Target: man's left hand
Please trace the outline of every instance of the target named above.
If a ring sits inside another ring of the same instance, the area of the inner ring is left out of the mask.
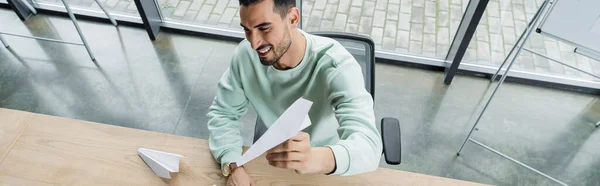
[[[297,135],[282,143],[268,151],[267,152],[266,158],[271,166],[295,170],[298,174],[313,174],[317,173],[324,174],[332,172],[335,168],[335,159],[332,150],[328,147],[311,147],[310,142],[310,134],[303,132],[299,132]]]

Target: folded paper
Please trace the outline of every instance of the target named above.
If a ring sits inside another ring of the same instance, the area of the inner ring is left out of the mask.
[[[303,98],[300,98],[294,102],[274,123],[242,156],[240,160],[236,161],[237,165],[241,166],[264,153],[272,148],[297,135],[297,133],[311,125],[308,115],[312,102]]]
[[[138,148],[138,154],[146,163],[158,176],[162,178],[166,178],[170,179],[170,172],[179,172],[179,166],[180,158],[184,156],[180,155],[148,149],[142,148]]]

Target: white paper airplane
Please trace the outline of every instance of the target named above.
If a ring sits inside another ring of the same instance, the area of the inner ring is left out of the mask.
[[[299,99],[294,102],[254,144],[244,153],[240,160],[236,161],[237,165],[241,166],[264,153],[270,149],[295,136],[302,130],[311,125],[308,115],[312,102],[300,97]]]
[[[162,178],[166,178],[170,179],[170,172],[179,172],[179,162],[182,155],[164,152],[148,149],[142,148],[138,148],[138,154],[146,163],[158,176]]]

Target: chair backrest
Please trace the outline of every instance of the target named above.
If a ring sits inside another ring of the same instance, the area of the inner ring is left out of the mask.
[[[350,52],[361,66],[362,68],[363,76],[365,79],[365,85],[367,90],[372,96],[374,99],[375,91],[375,78],[374,74],[375,66],[375,46],[374,42],[370,37],[357,34],[340,32],[312,32],[311,34],[330,38],[336,40]]]
[[[375,90],[375,79],[374,75],[375,67],[374,65],[375,61],[375,46],[373,40],[369,37],[356,34],[349,33],[335,32],[314,32],[310,34],[326,37],[333,39],[337,41],[349,51],[361,66],[366,88],[373,98],[374,100]],[[254,133],[253,142],[255,142],[266,132],[267,128],[260,118],[257,118]]]

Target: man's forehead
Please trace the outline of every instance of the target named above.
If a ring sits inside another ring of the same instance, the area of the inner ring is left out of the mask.
[[[266,6],[258,7],[259,3],[258,3],[254,5],[250,5],[246,7],[244,6],[240,7],[240,23],[248,28],[251,28],[263,23],[267,22],[272,23],[281,21],[281,15],[277,13],[274,11],[272,6]]]
[[[241,6],[240,9],[240,14],[256,14],[265,13],[271,11],[271,13],[274,9],[274,2],[271,0],[263,0],[263,1],[245,6]]]

